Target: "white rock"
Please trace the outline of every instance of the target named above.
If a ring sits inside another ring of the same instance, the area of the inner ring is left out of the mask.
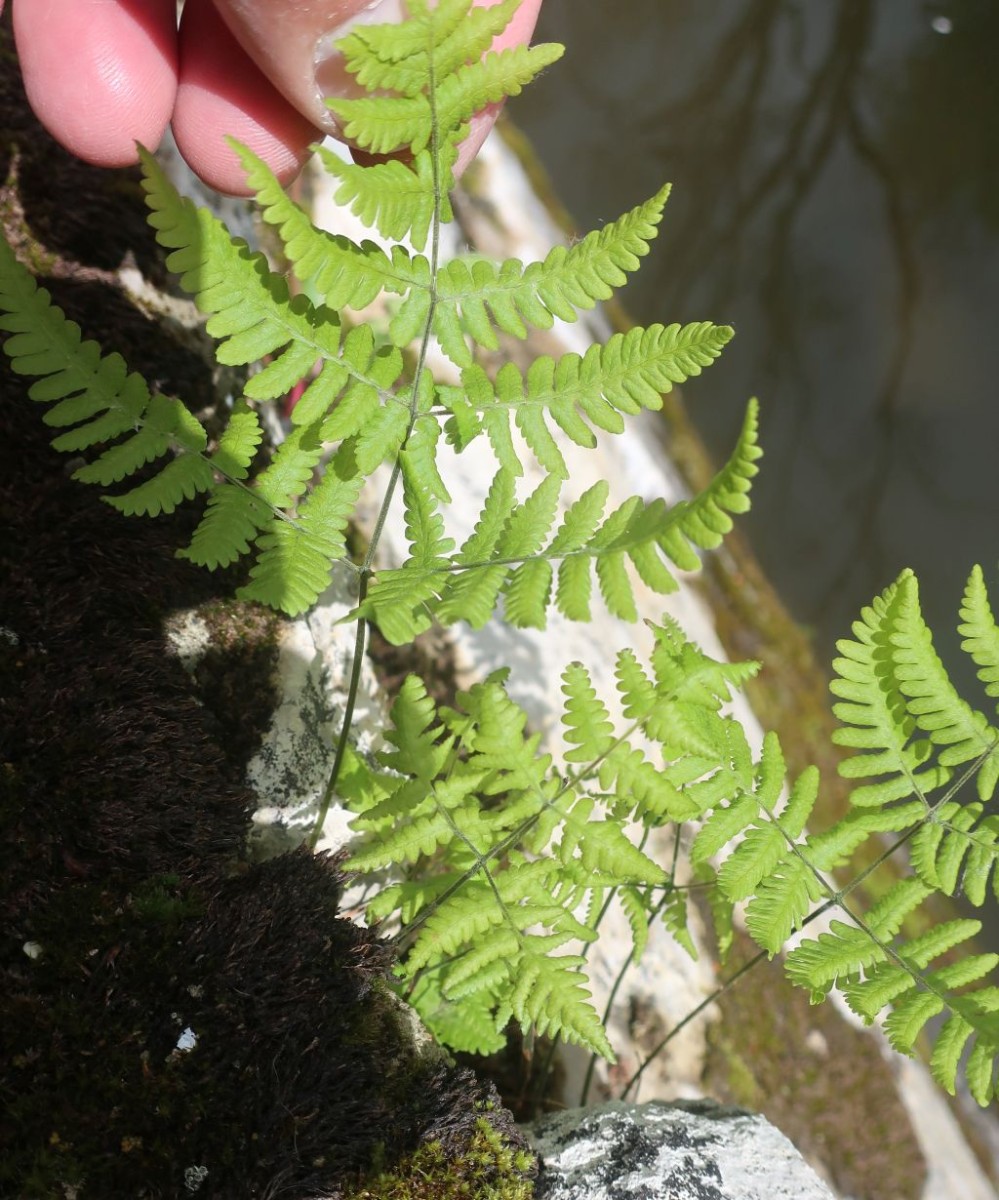
[[[637,1106],[614,1101],[596,1108],[564,1111],[541,1119],[527,1129],[542,1162],[536,1200],[793,1200],[834,1200],[834,1194],[822,1183],[791,1143],[763,1117],[705,1101],[685,1101],[674,1104],[655,1102]]]

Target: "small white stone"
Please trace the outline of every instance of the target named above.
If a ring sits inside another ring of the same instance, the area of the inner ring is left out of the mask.
[[[808,1050],[816,1056],[822,1058],[827,1058],[829,1054],[829,1049],[828,1042],[824,1034],[817,1029],[811,1029],[805,1037],[805,1044]]]
[[[39,958],[43,952],[42,946],[38,943],[34,941],[29,941],[24,943],[22,949],[26,956],[33,960]]]
[[[181,1052],[187,1052],[193,1049],[197,1042],[197,1036],[190,1027],[185,1027],[178,1039],[176,1045],[176,1051]]]
[[[208,1176],[208,1168],[202,1165],[193,1165],[186,1168],[184,1174],[185,1187],[190,1192],[195,1192],[199,1190],[202,1184]]]

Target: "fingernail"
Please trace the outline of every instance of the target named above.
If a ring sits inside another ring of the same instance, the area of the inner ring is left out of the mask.
[[[402,0],[372,0],[367,7],[350,19],[325,33],[317,42],[314,57],[315,80],[318,93],[321,101],[331,98],[350,98],[364,95],[365,91],[346,69],[343,55],[334,44],[359,25],[398,22],[404,18]],[[337,130],[336,118],[327,110],[329,128]]]

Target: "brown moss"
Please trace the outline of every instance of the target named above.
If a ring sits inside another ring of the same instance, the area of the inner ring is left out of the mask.
[[[276,670],[282,621],[276,613],[259,605],[233,600],[216,600],[200,607],[197,612],[208,628],[209,646],[197,663],[193,673],[199,697],[218,722],[218,738],[235,777],[241,778],[270,726],[278,697]]]

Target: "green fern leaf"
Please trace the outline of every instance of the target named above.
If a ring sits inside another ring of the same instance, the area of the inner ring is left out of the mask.
[[[462,391],[443,393],[444,404],[466,398],[477,411],[513,417],[535,455],[547,470],[555,470],[548,461],[555,445],[544,419],[549,416],[569,439],[586,448],[595,444],[594,427],[619,434],[624,428],[623,416],[662,408],[662,396],[712,363],[732,336],[732,329],[704,323],[640,328],[613,335],[605,345],[593,345],[584,356],[569,353],[557,361],[542,356],[534,361],[525,377],[511,362],[504,365],[491,383],[479,366],[467,365],[462,373]],[[482,288],[488,288],[490,264],[476,262],[468,272],[464,304],[483,303]],[[494,316],[498,327],[508,333],[526,335],[525,323]],[[623,283],[625,275],[610,260],[603,273]],[[569,251],[564,266],[575,269],[574,251]],[[563,309],[555,315],[575,317],[575,308]],[[475,340],[496,342],[492,334],[483,334]],[[626,261],[638,265],[629,248]],[[476,323],[476,332],[490,327]],[[447,269],[456,274],[454,262]],[[513,271],[505,264],[506,275]]]
[[[770,876],[788,853],[789,845],[799,839],[814,808],[818,793],[819,775],[816,769],[808,768],[796,780],[783,813],[769,820],[757,820],[720,869],[718,878],[721,889],[729,899],[735,901],[748,899],[763,880]],[[744,804],[743,813],[753,808],[766,810],[768,797],[757,794],[752,804]],[[768,734],[763,747],[766,756],[768,742],[773,736]],[[779,764],[783,775],[783,759]]]
[[[666,894],[663,915],[664,924],[676,942],[683,948],[693,961],[697,961],[698,956],[697,948],[689,931],[687,913],[687,901],[685,892],[674,887]]]
[[[545,67],[558,60],[564,51],[561,46],[541,44],[530,48],[520,47],[488,55],[479,62],[466,64],[439,82],[433,104],[426,94],[392,97],[369,97],[328,100],[328,105],[338,119],[346,139],[353,145],[377,155],[386,155],[405,150],[415,157],[425,150],[433,139],[435,123],[445,137],[453,137],[474,113],[509,96],[515,96]]]
[[[499,348],[495,329],[523,339],[529,327],[549,329],[556,319],[573,322],[580,312],[609,297],[639,265],[657,231],[670,188],[666,186],[652,198],[571,247],[556,246],[543,261],[525,265],[515,258],[496,265],[484,259],[454,259],[442,268],[434,329],[446,354],[459,366],[470,367],[474,361],[464,338],[468,337],[490,351]],[[684,328],[655,326],[613,336],[604,348],[595,347],[584,356],[566,355],[557,366],[543,358],[533,365],[526,380],[528,402],[551,406],[553,417],[570,437],[582,445],[590,444],[585,424],[580,425],[578,409],[597,427],[620,432],[618,409],[634,413],[641,407],[660,408],[658,395],[709,365],[733,332],[705,323]],[[508,403],[520,374],[511,368],[499,399]],[[524,382],[519,386],[523,403]]]
[[[900,692],[906,698],[908,711],[914,718],[919,729],[928,734],[933,744],[942,748],[937,760],[944,767],[959,766],[981,757],[985,759],[976,777],[979,798],[984,801],[991,797],[999,780],[999,754],[992,753],[999,741],[999,731],[991,730],[984,716],[971,708],[957,693],[934,650],[931,634],[920,612],[917,580],[910,572],[899,584],[899,599],[891,632],[892,661]]]
[[[878,807],[909,797],[915,792],[925,795],[949,780],[950,772],[930,762],[932,750],[929,740],[912,738],[917,726],[891,668],[892,650],[891,640],[909,573],[905,573],[875,601],[852,627],[856,640],[837,642],[841,656],[832,663],[837,676],[829,686],[834,695],[842,698],[832,709],[844,726],[832,735],[835,743],[869,752],[845,760],[838,769],[847,778],[884,777],[881,781],[855,788],[850,797],[854,805]]]
[[[747,929],[755,941],[773,957],[781,951],[793,931],[800,928],[813,902],[819,899],[821,891],[811,870],[802,858],[785,859],[774,873],[762,881],[746,912]]]
[[[967,1042],[973,1031],[972,1026],[961,1016],[954,1014],[944,1024],[936,1039],[930,1062],[931,1073],[938,1083],[951,1095],[956,1095],[956,1077],[961,1056]]]
[[[885,1020],[885,1031],[893,1048],[904,1054],[911,1055],[918,1037],[923,1028],[930,1019],[938,1015],[944,1008],[944,1000],[931,992],[923,991],[915,991],[896,1004]]]
[[[978,668],[978,676],[990,698],[999,697],[999,632],[989,602],[981,566],[975,566],[967,583],[960,611],[962,622],[957,628],[962,637],[961,649],[970,655]]]
[[[979,1039],[972,1048],[965,1066],[965,1075],[971,1095],[981,1107],[986,1107],[997,1093],[994,1081],[996,1053],[995,1047]]]
[[[347,307],[359,310],[369,306],[381,293],[406,294],[412,289],[423,295],[430,292],[430,264],[421,255],[411,259],[403,247],[395,245],[388,254],[370,240],[357,244],[345,237],[317,229],[302,208],[286,194],[267,165],[247,148],[233,142],[265,221],[278,228],[284,253],[302,284],[307,286],[313,294],[321,296],[328,311]],[[387,172],[394,178],[413,173],[399,162],[372,168],[355,167],[348,178],[353,181],[363,213],[371,211],[371,197]],[[320,147],[319,152],[328,170],[336,175],[348,168],[334,154]],[[403,218],[391,201],[385,201],[390,211],[385,214],[397,229]],[[413,221],[432,218],[434,209],[431,191],[429,215],[413,212]],[[440,219],[452,219],[445,200]],[[388,229],[383,229],[387,237],[396,236]],[[377,178],[366,178],[372,170]],[[358,181],[359,176],[365,179],[364,187]]]
[[[618,889],[618,896],[630,927],[632,938],[631,962],[637,965],[648,943],[650,928],[645,903],[640,892],[634,887],[624,886]]]

